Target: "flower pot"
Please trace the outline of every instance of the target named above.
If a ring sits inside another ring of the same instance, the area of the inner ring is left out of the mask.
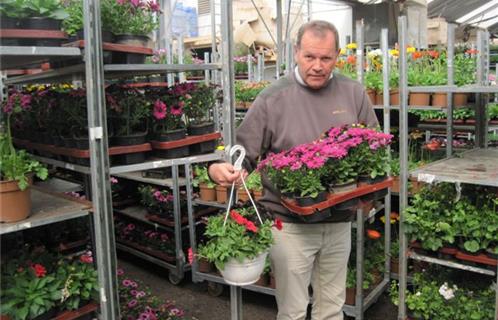
[[[8,222],[6,223],[14,222],[26,219],[31,212],[31,208],[30,187],[29,187],[22,191],[19,188],[16,180],[11,180],[7,181],[0,181],[0,222]],[[32,185],[32,178],[29,178],[29,185]]]
[[[394,193],[399,193],[400,187],[400,183],[399,176],[393,176],[393,184],[391,188],[391,191]]]
[[[112,32],[105,30],[101,30],[101,36],[102,42],[112,43],[114,40],[114,35]],[[76,33],[76,39],[80,40],[84,40],[84,30],[78,30]]]
[[[21,21],[19,18],[15,18],[2,15],[0,17],[0,28],[3,29],[19,29],[21,25]]]
[[[112,52],[112,56],[111,61],[112,64],[144,64],[146,59],[145,55],[141,53],[134,53],[116,52]]]
[[[21,22],[21,27],[24,29],[48,30],[60,30],[62,21],[50,18],[40,17],[34,17],[30,18],[24,19]]]
[[[399,105],[399,90],[397,89],[394,89],[390,90],[390,105]]]
[[[348,305],[354,306],[355,304],[356,292],[356,288],[346,288],[346,295],[345,304]]]
[[[430,94],[428,93],[416,93],[412,92],[409,96],[409,105],[420,106],[429,106],[430,104]]]
[[[198,271],[204,273],[208,273],[212,271],[213,269],[213,264],[203,258],[201,258],[197,260]]]
[[[139,145],[143,144],[146,142],[147,132],[142,132],[138,133],[135,133],[127,135],[116,136],[115,135],[113,140],[115,146],[122,146]]]
[[[390,262],[390,269],[392,273],[400,274],[399,273],[399,259],[397,258],[391,257]]]
[[[268,251],[267,251],[260,254],[252,259],[245,259],[241,262],[233,258],[226,262],[223,270],[219,270],[225,281],[226,282],[231,285],[242,286],[252,284],[257,282],[264,268],[267,255],[268,255]]]
[[[203,122],[205,123],[197,124],[192,124],[187,128],[187,132],[189,136],[202,135],[213,133],[215,130],[214,122]]]
[[[453,96],[453,106],[456,107],[461,106],[465,106],[467,105],[468,97],[468,93],[454,93]]]
[[[194,144],[188,146],[190,156],[191,155],[198,155],[213,152],[216,148],[217,143],[216,140],[210,140],[212,141],[207,141]]]
[[[263,196],[263,190],[252,190],[253,197],[255,201],[256,201],[260,200]]]
[[[199,187],[200,191],[199,193],[200,195],[200,199],[204,201],[210,201],[208,202],[216,201],[216,192],[214,188],[211,188],[206,185],[208,184],[200,184]]]
[[[224,204],[225,203],[227,203],[228,196],[227,193],[227,187],[218,185],[215,187],[216,195],[216,202]]]
[[[325,192],[321,192],[316,196],[318,197],[313,198],[309,196],[301,197],[294,197],[294,198],[297,202],[298,205],[303,207],[310,206],[325,201],[327,193]]]
[[[276,282],[275,277],[273,273],[270,273],[269,278],[269,287],[275,289],[276,287]]]
[[[371,104],[375,104],[376,100],[376,91],[372,89],[368,89],[367,92],[367,94],[370,100]]]
[[[148,46],[150,39],[149,37],[142,35],[122,34],[118,34],[120,35],[115,35],[115,43],[125,45],[143,47],[148,47]]]
[[[243,187],[237,189],[237,198],[239,202],[245,202],[249,201],[249,196]]]
[[[378,93],[377,91],[375,98],[375,105],[382,105],[384,104],[383,99],[383,93]]]
[[[431,105],[433,106],[437,106],[446,108],[447,106],[447,94],[445,93],[438,92],[432,94],[432,101]]]
[[[350,181],[352,182],[338,183],[330,185],[329,189],[331,193],[337,194],[341,193],[350,192],[356,189],[357,188],[357,184],[356,181]]]

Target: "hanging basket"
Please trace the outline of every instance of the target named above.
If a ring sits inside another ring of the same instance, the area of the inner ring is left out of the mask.
[[[252,259],[245,259],[241,262],[235,259],[232,259],[226,262],[223,270],[219,270],[223,277],[226,282],[231,285],[242,286],[249,285],[257,282],[264,269],[266,258],[268,254],[268,251],[266,251]]]

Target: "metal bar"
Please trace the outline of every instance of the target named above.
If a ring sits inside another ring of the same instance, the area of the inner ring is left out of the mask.
[[[311,21],[312,17],[312,4],[311,0],[306,0],[307,2],[307,20],[308,22]]]
[[[487,120],[485,117],[485,104],[483,100],[484,96],[479,93],[476,96],[476,101],[475,110],[476,114],[475,135],[475,145],[478,147],[484,147],[485,136],[487,133],[485,127],[487,124]],[[477,85],[485,85],[485,72],[484,68],[485,68],[484,46],[483,42],[486,40],[485,35],[485,31],[479,30],[477,34],[477,68],[476,72],[477,76]]]
[[[251,0],[253,6],[257,12],[260,19],[272,40],[275,46],[277,46],[277,42],[274,37],[271,30],[266,23],[266,22],[259,9],[255,3],[254,0]]]
[[[276,14],[277,40],[277,51],[276,72],[276,79],[280,79],[281,70],[280,70],[282,63],[283,52],[282,39],[283,32],[282,27],[282,0],[276,0],[276,10],[277,16]],[[289,68],[287,65],[285,69]]]
[[[233,88],[234,78],[233,51],[233,19],[232,2],[228,0],[221,0],[222,51],[221,59],[223,64],[222,76],[223,98],[223,139],[227,148],[231,147],[235,142],[235,131],[233,125],[235,121],[234,92],[234,86]]]
[[[449,91],[446,96],[448,107],[448,111],[446,115],[446,156],[450,158],[453,151],[453,94]],[[448,85],[450,86],[454,85],[453,78],[453,58],[455,54],[454,41],[455,43],[455,25],[449,22],[448,27],[448,46],[446,56],[446,60],[448,64]]]
[[[418,254],[412,251],[408,251],[408,255],[411,259],[433,263],[453,268],[463,270],[470,271],[476,273],[492,276],[496,273],[487,269],[467,265],[460,263],[455,262],[436,258]]]
[[[363,281],[364,277],[363,273],[364,269],[364,220],[363,211],[361,208],[356,210],[357,216],[356,220],[357,224],[356,237],[356,286],[355,309],[356,314],[355,317],[358,320],[363,320]]]
[[[174,184],[172,189],[174,202],[173,205],[174,219],[175,231],[174,229],[175,245],[176,267],[175,272],[179,279],[182,279],[184,276],[184,272],[185,256],[183,252],[182,240],[181,223],[180,193],[179,186],[177,182],[179,177],[179,173],[178,166],[176,164],[172,168],[172,177]]]
[[[247,59],[248,77],[248,81],[251,82],[253,81],[254,74],[253,65],[253,56],[250,54],[247,55]]]
[[[216,7],[215,0],[210,0],[210,8],[211,28],[211,53],[212,61],[215,62],[218,60],[217,57],[217,48],[216,27]]]
[[[389,56],[388,29],[383,28],[381,31],[381,49],[383,56],[383,100],[384,108],[383,113],[384,133],[389,134],[390,132],[390,94],[389,77],[390,73]],[[385,270],[384,279],[389,280],[390,278],[390,265],[391,229],[390,219],[391,207],[391,190],[389,187],[388,192],[384,200],[385,234],[384,253],[385,251]],[[388,148],[389,162],[391,159],[391,150],[389,146]],[[391,175],[390,171],[387,175]]]
[[[364,47],[364,25],[363,20],[359,20],[357,21],[356,22],[356,34],[357,52],[356,50],[357,60],[356,64],[357,70],[357,80],[361,83],[365,82],[364,81],[364,68],[363,70],[364,62],[364,57],[363,53]]]
[[[126,246],[125,244],[120,243],[116,243],[116,248],[123,251],[127,252],[133,255],[150,262],[161,267],[165,268],[169,270],[175,270],[176,266],[173,264],[166,262],[165,261],[147,254],[134,248]]]
[[[258,53],[258,58],[257,63],[258,61],[257,70],[257,81],[259,82],[264,80],[264,57],[262,53]]]
[[[178,63],[182,65],[184,64],[184,50],[185,52],[184,45],[184,40],[183,35],[180,35],[178,38],[177,42],[178,48]],[[186,77],[184,72],[180,72],[178,75],[179,79],[179,82],[184,82],[186,81]]]
[[[242,312],[242,288],[239,286],[230,286],[230,290],[231,312],[231,320],[241,320],[243,319]]]
[[[285,10],[287,13],[286,21],[285,36],[285,63],[287,67],[288,65],[288,73],[292,67],[291,61],[292,49],[292,45],[290,39],[290,30],[289,26],[290,22],[290,16],[291,10],[292,0],[288,0],[285,4]]]
[[[407,187],[408,171],[408,97],[407,74],[407,58],[406,54],[407,40],[407,20],[405,16],[398,17],[398,41],[400,45],[399,66],[400,80],[399,78],[400,101],[399,123],[400,131],[399,143],[400,155],[400,192],[399,201],[400,223],[399,229],[400,235],[400,256],[399,254],[400,268],[398,318],[400,320],[404,320],[406,315],[405,294],[407,284],[406,280],[407,274],[407,259],[406,255],[407,245],[407,238],[405,233],[404,220],[404,216],[403,212],[408,204],[408,191]]]
[[[114,227],[112,209],[112,201],[109,170],[109,163],[107,137],[103,59],[103,55],[101,35],[100,2],[95,0],[84,0],[84,34],[86,43],[85,50],[85,62],[89,134],[90,140],[90,156],[92,183],[93,215],[96,237],[96,245],[95,250],[96,258],[99,263],[97,270],[100,287],[100,311],[103,319],[120,319],[120,313],[116,268],[116,252],[114,236]]]
[[[204,80],[206,85],[208,85],[210,82],[210,74],[209,70],[205,70],[204,73]],[[205,52],[204,55],[204,63],[207,64],[210,62],[210,56],[209,52]]]
[[[32,157],[37,160],[44,163],[53,165],[60,168],[64,168],[69,170],[78,172],[86,174],[90,174],[90,168],[88,167],[73,164],[49,158],[33,155]]]
[[[190,247],[195,258],[197,252],[196,245],[197,244],[196,239],[196,231],[195,233],[196,228],[194,219],[193,214],[193,200],[192,202],[193,193],[191,172],[191,168],[189,164],[185,164],[186,189],[187,199],[187,212],[189,228]],[[191,266],[192,274],[192,280],[194,283],[199,282],[197,275],[198,271],[198,264],[197,259],[194,258]]]

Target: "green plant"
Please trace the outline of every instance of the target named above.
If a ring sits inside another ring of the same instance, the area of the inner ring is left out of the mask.
[[[185,104],[185,109],[186,121],[188,126],[202,123],[211,122],[213,118],[213,113],[216,103],[216,99],[218,92],[218,88],[213,85],[197,84],[190,87],[192,88],[184,94],[181,99]]]
[[[488,105],[488,115],[490,120],[498,120],[498,103],[492,103]]]
[[[351,158],[347,158],[340,159],[329,159],[324,169],[325,171],[323,179],[325,184],[340,185],[345,184],[356,181],[358,175],[356,170],[355,163]]]
[[[262,90],[263,90],[269,85],[269,81],[264,81],[252,83],[241,81],[236,81],[235,86],[235,100],[242,102],[253,102]]]
[[[72,310],[76,310],[83,304],[91,300],[96,301],[98,300],[99,287],[98,282],[97,272],[92,264],[93,260],[91,256],[91,252],[81,256],[79,261],[67,262],[60,266],[60,267],[57,271],[57,279],[65,279],[63,283],[62,294],[61,300],[63,309]]]
[[[232,209],[226,222],[224,224],[225,216],[220,215],[209,217],[207,222],[207,226],[204,234],[208,239],[206,243],[198,247],[198,256],[206,259],[215,264],[217,268],[223,270],[226,262],[232,258],[242,262],[246,258],[251,259],[268,250],[273,243],[273,239],[271,229],[273,224],[273,220],[265,219],[261,225],[252,206],[251,208]]]
[[[151,106],[142,93],[137,90],[131,89],[124,90],[116,86],[106,89],[106,99],[111,129],[116,136],[124,136],[147,131],[149,117],[151,113]]]
[[[111,31],[115,34],[147,35],[157,28],[159,24],[158,22],[157,15],[161,14],[158,2],[155,0],[142,1],[130,0],[116,0],[110,2],[108,7],[109,11],[109,19]]]
[[[68,35],[72,36],[76,35],[77,31],[82,30],[83,28],[83,2],[78,0],[68,0],[65,5],[65,9],[68,14],[67,18],[63,20],[62,25],[63,29]]]
[[[207,166],[197,165],[195,166],[194,167],[194,177],[192,183],[194,187],[199,187],[200,184],[206,184],[208,188],[214,188],[216,185],[211,179],[209,176]]]
[[[454,59],[454,81],[455,85],[460,86],[467,85],[475,83],[476,59],[476,57],[468,52],[464,53],[459,53],[455,54]]]
[[[365,74],[365,88],[373,90],[377,92],[381,92],[383,87],[382,78],[382,74],[380,71],[372,70],[371,71],[367,71]]]
[[[459,108],[453,110],[453,119],[456,120],[462,120],[469,119],[475,117],[475,111],[471,108]]]
[[[68,15],[61,1],[59,0],[3,0],[0,6],[0,11],[7,16],[18,18],[39,17],[50,18],[60,20],[66,19]]]
[[[157,189],[149,185],[141,185],[137,188],[141,197],[140,201],[142,205],[146,207],[147,211],[153,214],[171,216],[173,212],[173,196],[170,191],[166,190],[167,189],[161,190]]]
[[[25,12],[24,6],[25,0],[2,0],[0,3],[0,16],[4,16],[14,18],[25,18],[28,16],[26,10]]]
[[[48,172],[46,168],[23,150],[19,151],[15,150],[12,140],[11,128],[10,121],[12,114],[24,112],[29,112],[31,105],[31,96],[17,92],[11,92],[8,99],[4,102],[3,107],[5,126],[4,131],[0,133],[0,180],[5,181],[12,180],[16,180],[20,189],[23,190],[29,186],[29,179],[33,174],[43,180],[47,178]]]
[[[253,171],[247,178],[245,181],[246,183],[246,185],[249,190],[260,191],[263,189],[262,183],[261,180],[261,175],[259,171]]]

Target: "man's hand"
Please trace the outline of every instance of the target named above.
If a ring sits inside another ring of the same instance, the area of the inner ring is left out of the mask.
[[[214,182],[222,186],[229,187],[235,181],[237,186],[242,183],[241,176],[246,177],[248,173],[244,170],[238,171],[235,170],[233,165],[229,163],[214,163],[209,166],[209,172],[208,170],[209,175]]]

